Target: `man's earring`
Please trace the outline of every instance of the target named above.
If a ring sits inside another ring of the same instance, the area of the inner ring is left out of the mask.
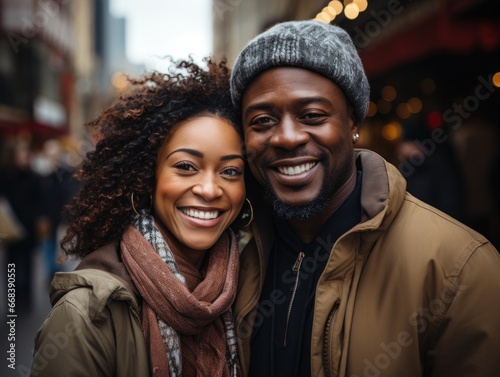
[[[355,143],[359,140],[359,136],[360,137],[358,133],[356,133],[353,137],[353,143]]]

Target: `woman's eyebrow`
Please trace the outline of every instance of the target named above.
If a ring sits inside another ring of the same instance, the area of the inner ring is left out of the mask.
[[[166,156],[166,160],[167,159],[172,155],[176,153],[181,152],[187,153],[197,157],[201,158],[205,157],[203,153],[197,150],[188,148],[180,148],[173,151]],[[243,156],[239,154],[229,154],[231,155],[226,155],[221,157],[220,159],[221,161],[225,161],[235,159],[239,159],[244,160]]]
[[[188,148],[180,148],[178,149],[173,151],[166,156],[167,160],[171,155],[175,154],[173,153],[184,152],[193,155],[197,157],[203,158],[204,156],[205,155],[201,152],[200,151]]]
[[[232,154],[230,155],[226,155],[221,157],[220,159],[221,161],[225,161],[235,159],[240,159],[244,161],[244,159],[242,155],[236,154]]]

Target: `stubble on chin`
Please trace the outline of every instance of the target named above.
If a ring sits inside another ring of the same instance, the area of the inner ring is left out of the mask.
[[[332,193],[332,184],[327,179],[327,166],[323,161],[323,180],[320,192],[315,199],[307,203],[300,205],[295,205],[289,204],[280,199],[276,192],[273,188],[269,180],[267,180],[264,187],[265,187],[266,196],[271,204],[274,214],[279,218],[285,220],[297,219],[298,220],[307,220],[321,213],[327,206]],[[295,194],[301,196],[300,188],[297,188],[297,193]]]

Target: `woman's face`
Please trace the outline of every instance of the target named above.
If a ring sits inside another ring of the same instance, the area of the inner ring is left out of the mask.
[[[196,258],[204,255],[198,251],[204,251],[213,246],[223,232],[237,217],[242,207],[245,197],[243,149],[242,151],[242,139],[229,121],[215,116],[199,116],[177,126],[159,151],[156,174],[156,187],[154,195],[154,208],[156,217],[180,243],[182,250]]]

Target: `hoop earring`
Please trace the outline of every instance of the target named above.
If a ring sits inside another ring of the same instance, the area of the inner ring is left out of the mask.
[[[132,192],[130,196],[132,209],[137,216],[141,216],[140,215],[137,210],[134,203],[134,192]],[[153,194],[149,193],[150,199],[150,207],[149,212],[151,212],[152,206],[153,205],[152,200],[152,195]]]
[[[353,143],[355,143],[359,140],[359,136],[360,137],[358,133],[356,133],[353,138]]]
[[[250,207],[250,220],[242,227],[247,227],[252,223],[254,216],[253,207],[249,199],[247,198],[244,199],[248,202],[248,203]]]

